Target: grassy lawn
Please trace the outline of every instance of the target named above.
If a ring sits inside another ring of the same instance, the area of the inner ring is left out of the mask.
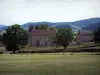
[[[61,54],[57,55],[59,54],[1,54],[0,57],[0,75],[100,75],[100,55],[91,55],[91,53],[74,53],[74,55],[70,55],[70,53],[66,53],[65,55],[62,55],[62,52]]]

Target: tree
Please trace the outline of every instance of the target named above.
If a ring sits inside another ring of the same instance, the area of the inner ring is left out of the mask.
[[[22,31],[20,35],[18,36],[20,36],[19,39],[19,43],[21,48],[24,48],[28,43],[28,34],[26,30],[22,29]]]
[[[48,29],[48,24],[40,24],[39,28],[44,30]]]
[[[96,44],[100,43],[100,28],[98,28],[94,33],[94,38],[93,38],[95,43],[98,43]]]
[[[30,25],[28,31],[29,32],[31,32],[34,28],[34,26],[32,25]]]
[[[62,28],[64,29],[58,29],[57,33],[56,34],[56,39],[57,43],[58,43],[63,46],[66,51],[66,47],[72,42],[74,37],[73,34],[72,29],[68,28],[66,29]]]
[[[56,28],[51,26],[47,28],[51,30],[56,30]]]
[[[39,28],[39,26],[37,24],[35,27],[35,30],[38,30]]]
[[[19,26],[21,25],[16,24],[15,25],[9,26],[7,30],[6,28],[6,33],[3,34],[3,43],[8,51],[13,51],[14,54],[15,52],[16,51],[21,49],[19,48],[22,48],[27,45],[28,38],[27,33],[24,29]]]
[[[2,35],[0,35],[0,43],[2,43],[3,39],[2,40]]]

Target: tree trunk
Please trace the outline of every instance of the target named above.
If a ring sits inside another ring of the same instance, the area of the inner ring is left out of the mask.
[[[64,46],[64,50],[66,50],[66,46]]]
[[[65,51],[66,53],[66,45],[63,45]]]

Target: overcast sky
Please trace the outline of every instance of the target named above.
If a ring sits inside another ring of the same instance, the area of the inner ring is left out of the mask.
[[[0,24],[10,25],[13,24],[22,24],[28,22],[36,22],[41,21],[58,22],[66,22],[80,20],[89,18],[100,17],[100,0],[0,0]]]

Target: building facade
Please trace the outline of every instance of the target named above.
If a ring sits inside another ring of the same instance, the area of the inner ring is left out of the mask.
[[[47,46],[45,47],[50,46],[54,46],[55,44],[53,41],[53,37],[57,36],[56,35],[56,30],[52,29],[43,30],[37,29],[39,30],[33,30],[27,34],[29,35],[28,38],[28,45],[32,46],[33,47],[44,47]]]
[[[85,42],[89,42],[93,41],[93,31],[87,30],[79,30],[77,34],[76,35],[76,41],[80,43]]]
[[[6,31],[0,31],[0,35],[2,36],[5,32],[6,34]],[[4,47],[4,45],[1,41],[0,43],[0,47]]]

